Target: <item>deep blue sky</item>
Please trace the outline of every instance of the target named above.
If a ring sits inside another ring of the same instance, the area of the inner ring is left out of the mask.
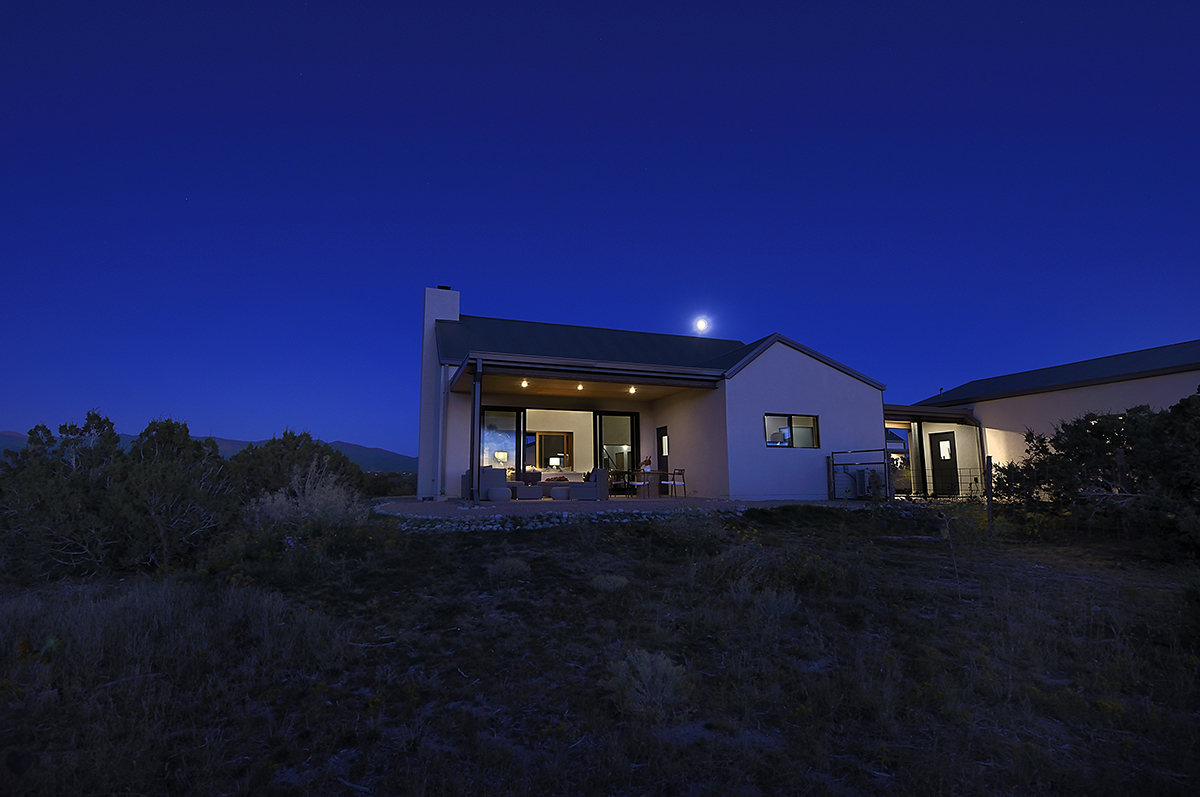
[[[749,341],[779,331],[888,384],[886,401],[910,403],[972,379],[1200,337],[1200,3],[778,2],[137,2],[97,3],[8,0],[0,6],[0,280],[5,344],[0,348],[0,430],[52,426],[98,408],[131,434],[158,416],[186,420],[194,433],[259,440],[288,428],[415,455],[419,332],[423,287],[445,283],[462,290],[463,313],[686,334],[697,313],[714,319],[713,335]]]

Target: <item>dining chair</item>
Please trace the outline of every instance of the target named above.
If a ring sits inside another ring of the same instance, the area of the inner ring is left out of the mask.
[[[672,470],[668,477],[669,480],[661,482],[665,486],[669,486],[672,497],[678,497],[677,490],[683,488],[683,497],[686,497],[686,487],[684,473],[684,469],[680,468]]]

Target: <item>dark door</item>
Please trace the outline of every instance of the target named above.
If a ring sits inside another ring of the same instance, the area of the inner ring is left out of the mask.
[[[959,476],[957,464],[954,431],[929,434],[930,454],[933,488],[933,494],[939,496],[959,495]]]
[[[657,427],[657,464],[656,469],[669,474],[668,456],[669,452],[667,427]],[[667,485],[661,483],[667,479],[661,479],[659,487],[660,496],[668,494],[668,489]]]

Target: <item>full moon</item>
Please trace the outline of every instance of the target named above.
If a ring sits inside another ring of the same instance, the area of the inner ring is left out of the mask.
[[[706,317],[700,317],[695,320],[694,325],[697,332],[703,333],[709,330],[710,322]]]

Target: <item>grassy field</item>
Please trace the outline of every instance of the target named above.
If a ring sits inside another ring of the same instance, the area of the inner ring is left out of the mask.
[[[440,526],[432,521],[391,522],[306,536],[265,535],[234,540],[210,555],[200,573],[114,583],[56,584],[0,594],[0,746],[0,794],[667,794],[694,795],[824,794],[1194,794],[1200,787],[1200,600],[1193,568],[1144,562],[1118,545],[988,539],[970,506],[953,509],[953,550],[921,512],[786,507],[737,515],[678,513],[660,518],[513,519],[501,527]]]

